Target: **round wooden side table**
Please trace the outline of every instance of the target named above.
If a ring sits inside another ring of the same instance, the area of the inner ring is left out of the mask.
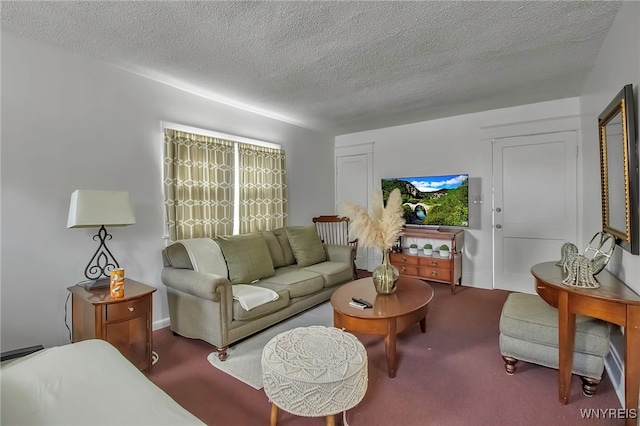
[[[428,305],[435,293],[430,285],[418,279],[402,277],[398,280],[396,292],[390,295],[377,295],[371,276],[344,285],[333,293],[331,301],[334,311],[334,327],[353,332],[361,332],[366,334],[383,335],[385,340],[386,358],[388,375],[392,378],[396,376],[396,335],[419,322],[422,332],[426,333],[426,316],[428,312]],[[368,301],[374,306],[369,309],[359,309],[348,305],[352,298],[360,298]]]

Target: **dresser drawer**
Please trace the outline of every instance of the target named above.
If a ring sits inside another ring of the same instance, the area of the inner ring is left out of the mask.
[[[419,265],[419,260],[418,256],[413,256],[402,253],[390,253],[390,259],[391,263],[398,267],[403,264],[406,265]]]
[[[418,272],[419,268],[416,266],[401,264],[394,264],[398,269],[398,270],[401,275],[418,276]]]
[[[427,280],[446,281],[450,281],[451,275],[451,270],[449,269],[434,268],[426,267],[419,267],[419,276],[420,276]]]
[[[451,259],[446,258],[430,257],[419,257],[419,263],[421,267],[425,267],[443,269],[451,269]]]
[[[148,297],[144,297],[138,299],[116,303],[111,303],[106,306],[106,321],[119,321],[134,318],[147,313],[149,301]]]
[[[537,280],[536,281],[536,291],[539,296],[549,304],[557,308],[558,306],[558,291]]]

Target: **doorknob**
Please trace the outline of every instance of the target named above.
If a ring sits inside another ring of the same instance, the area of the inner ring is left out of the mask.
[[[497,229],[501,229],[503,227],[499,224],[495,224],[497,225],[495,226]]]
[[[501,212],[501,208],[499,207],[498,207],[494,210],[497,212]]]

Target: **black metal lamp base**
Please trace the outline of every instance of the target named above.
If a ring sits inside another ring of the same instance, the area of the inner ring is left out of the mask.
[[[85,289],[89,290],[90,289],[104,287],[109,285],[110,277],[110,271],[119,267],[118,263],[106,245],[106,241],[112,239],[112,235],[108,234],[104,225],[102,225],[98,233],[93,238],[95,241],[99,240],[100,242],[99,246],[90,261],[85,270],[85,277],[89,280],[84,283]]]
[[[110,278],[99,278],[101,279],[89,280],[84,282],[83,285],[86,290],[90,290],[108,287],[110,284]]]

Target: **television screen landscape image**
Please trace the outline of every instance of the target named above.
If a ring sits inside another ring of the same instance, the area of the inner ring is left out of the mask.
[[[424,176],[389,178],[382,178],[383,199],[386,205],[389,193],[397,187],[401,193],[406,225],[412,226],[448,226],[469,227],[468,188],[468,174],[457,174],[456,175]]]

